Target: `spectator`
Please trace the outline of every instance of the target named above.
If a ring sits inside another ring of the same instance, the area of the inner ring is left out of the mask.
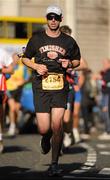
[[[3,128],[4,112],[4,105],[6,98],[6,75],[9,74],[13,73],[13,61],[12,57],[8,54],[8,52],[1,48],[0,49],[0,153],[2,153],[4,148],[3,141]]]

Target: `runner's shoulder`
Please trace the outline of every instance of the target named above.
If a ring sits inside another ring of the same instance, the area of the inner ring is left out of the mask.
[[[71,36],[65,33],[61,32],[62,39],[63,38],[67,40],[67,41],[76,43],[76,40]]]

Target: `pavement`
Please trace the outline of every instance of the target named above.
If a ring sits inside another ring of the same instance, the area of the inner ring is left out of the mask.
[[[5,145],[4,151],[0,156],[0,180],[10,179],[11,180],[15,179],[20,180],[26,180],[47,179],[56,179],[56,177],[51,177],[53,178],[48,177],[47,172],[48,166],[50,165],[51,161],[51,151],[46,155],[41,154],[39,146],[40,136],[37,132],[32,134],[19,134],[15,137],[13,138],[9,138],[5,136],[4,137],[4,147]],[[89,140],[83,140],[79,143],[78,144],[74,144],[63,152],[64,153],[60,156],[59,163],[60,167],[64,170],[61,177],[57,177],[57,179],[92,179],[108,179],[110,180],[110,140],[105,141],[101,141],[97,139],[97,134],[93,133],[93,134]]]

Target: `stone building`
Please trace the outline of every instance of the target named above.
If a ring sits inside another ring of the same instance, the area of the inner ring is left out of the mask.
[[[39,0],[0,0],[0,16],[2,15],[23,16],[40,17],[45,16],[45,11],[48,5],[52,4],[56,4],[60,5],[63,11],[63,14],[64,18],[62,24],[66,24],[70,26],[73,30],[73,35],[74,37],[77,41],[80,47],[82,56],[86,59],[89,65],[93,71],[99,71],[102,67],[101,61],[105,58],[110,56],[110,20],[109,13],[110,15],[110,0]]]

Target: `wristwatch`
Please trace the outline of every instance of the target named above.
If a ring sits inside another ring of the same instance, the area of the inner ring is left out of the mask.
[[[68,64],[68,68],[73,68],[73,65],[70,61]]]

